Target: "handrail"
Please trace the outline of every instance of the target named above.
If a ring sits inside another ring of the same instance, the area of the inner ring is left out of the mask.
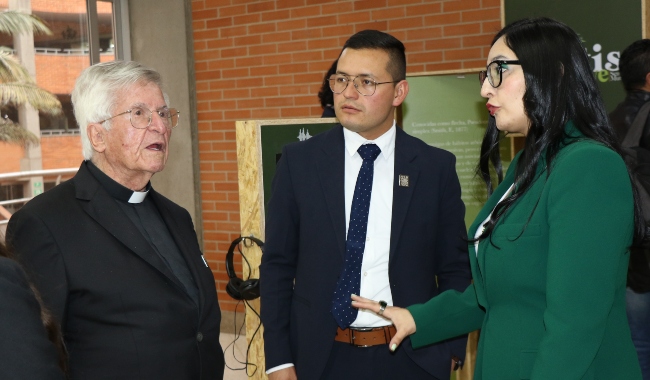
[[[42,170],[36,170],[19,172],[5,173],[0,173],[0,182],[3,181],[13,180],[26,178],[38,176],[52,176],[74,174],[78,171],[78,168],[73,168],[54,169]]]
[[[40,131],[41,136],[57,136],[61,135],[68,136],[80,135],[80,130],[78,129],[45,129]]]
[[[10,200],[0,201],[0,206],[2,206],[20,203],[25,203],[33,198],[28,197],[26,198],[12,199]]]
[[[47,55],[54,55],[79,56],[88,55],[90,50],[87,48],[77,48],[63,49],[57,48],[39,47],[35,47],[34,50],[36,54]],[[107,55],[114,55],[114,48],[110,47],[105,50],[101,51],[100,50],[100,54]],[[4,47],[0,47],[0,50],[9,53],[16,55],[15,50],[10,48]]]
[[[64,175],[70,175],[75,174],[78,170],[78,168],[63,168],[61,169],[37,170],[19,172],[5,173],[0,174],[0,184],[4,181],[19,180],[37,176],[41,176],[45,177],[50,176],[58,176],[57,185],[60,180],[60,177]],[[0,219],[0,226],[8,224],[8,217],[12,214],[4,208],[5,205],[9,205],[21,203],[25,203],[31,200],[31,197],[15,199],[0,201],[0,210],[5,212],[0,212],[0,216],[6,219]]]

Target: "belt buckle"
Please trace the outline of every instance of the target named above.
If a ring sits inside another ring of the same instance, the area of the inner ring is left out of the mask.
[[[350,345],[363,348],[371,347],[371,345],[365,345],[357,344],[354,342],[355,338],[355,332],[367,332],[372,331],[375,329],[371,327],[351,327],[349,328],[350,332]]]

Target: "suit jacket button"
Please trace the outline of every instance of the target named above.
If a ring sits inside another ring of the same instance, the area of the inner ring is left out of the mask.
[[[203,339],[203,334],[200,332],[198,332],[196,338],[198,342],[201,342]]]

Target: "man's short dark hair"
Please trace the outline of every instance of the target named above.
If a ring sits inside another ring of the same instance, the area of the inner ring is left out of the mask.
[[[343,47],[342,51],[348,48],[356,50],[367,49],[378,49],[387,52],[389,56],[389,61],[386,68],[393,80],[397,81],[406,79],[406,65],[405,48],[402,42],[391,35],[377,30],[364,30],[355,34],[348,39]]]
[[[620,56],[619,65],[621,79],[626,91],[630,92],[641,88],[645,86],[647,73],[650,73],[650,39],[642,39],[634,42],[625,49]]]

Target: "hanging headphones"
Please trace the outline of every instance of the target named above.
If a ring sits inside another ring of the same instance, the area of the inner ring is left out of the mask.
[[[262,249],[263,243],[262,241],[252,236],[248,236],[244,237],[239,237],[232,242],[226,256],[226,271],[229,277],[229,280],[226,286],[226,293],[236,300],[254,300],[260,296],[259,285],[259,279],[249,279],[245,280],[238,278],[234,270],[233,259],[234,251],[240,242],[248,240],[253,242]]]

